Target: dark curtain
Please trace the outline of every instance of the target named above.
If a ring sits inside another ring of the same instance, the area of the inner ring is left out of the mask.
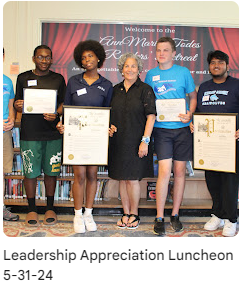
[[[42,44],[48,45],[52,49],[53,55],[53,62],[52,69],[56,72],[62,74],[67,84],[68,78],[68,73],[67,69],[69,64],[73,59],[73,52],[75,47],[79,41],[83,41],[87,38],[91,25],[92,24],[88,24],[70,23],[69,24],[63,23],[51,23],[51,25],[47,25],[50,23],[44,23],[42,27],[43,31],[42,36],[43,34]]]
[[[239,52],[238,41],[239,33],[237,28],[219,28],[172,26],[153,25],[101,24],[79,23],[42,23],[42,43],[51,47],[53,52],[53,61],[52,70],[62,74],[66,81],[73,75],[80,72],[72,69],[74,65],[73,54],[74,49],[78,42],[90,39],[94,39],[101,42],[107,52],[107,57],[100,74],[110,80],[114,85],[123,79],[119,72],[115,72],[109,68],[117,68],[118,60],[122,53],[131,52],[136,53],[143,58],[144,66],[143,72],[140,79],[144,80],[147,71],[157,66],[155,58],[155,47],[154,43],[162,36],[168,36],[175,38],[177,46],[177,53],[183,57],[199,55],[195,61],[184,61],[180,59],[174,63],[187,67],[191,71],[196,85],[210,79],[210,75],[208,75],[208,64],[206,60],[209,51],[218,49],[227,53],[230,58],[230,75],[239,78]],[[151,33],[147,33],[142,30],[134,31],[129,28],[147,28],[155,30]],[[102,42],[103,38],[107,37],[111,37],[111,43]],[[128,45],[128,41],[133,41],[132,45]],[[125,44],[120,43],[125,38]],[[148,46],[148,42],[153,44]]]
[[[210,35],[212,43],[213,46],[215,50],[220,50],[228,54],[229,56],[229,64],[230,68],[229,75],[233,76],[234,77],[239,78],[239,44],[238,46],[239,40],[239,29],[233,28],[234,29],[228,28],[214,28],[210,27],[209,30]]]

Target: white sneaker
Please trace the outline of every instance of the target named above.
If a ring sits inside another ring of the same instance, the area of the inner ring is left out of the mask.
[[[222,234],[224,236],[231,237],[235,236],[236,232],[237,223],[233,223],[231,222],[227,219],[223,220],[225,221],[225,223]]]
[[[84,214],[84,222],[87,229],[89,231],[93,232],[97,230],[97,227],[92,215],[92,214],[85,216]]]
[[[85,233],[85,225],[83,217],[83,215],[77,215],[79,216],[75,216],[73,221],[74,225],[74,229],[75,233]]]
[[[213,214],[211,214],[212,218],[204,225],[204,229],[209,231],[213,231],[224,225],[224,220],[217,217]]]

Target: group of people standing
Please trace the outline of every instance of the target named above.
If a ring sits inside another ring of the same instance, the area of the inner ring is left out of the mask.
[[[156,59],[159,65],[147,73],[145,82],[141,81],[139,76],[143,68],[143,64],[140,58],[132,53],[123,54],[118,61],[119,71],[123,77],[123,81],[113,87],[111,82],[103,77],[98,72],[98,68],[102,67],[106,57],[105,50],[99,42],[92,40],[81,41],[74,49],[74,58],[77,65],[85,70],[81,73],[70,78],[66,87],[64,79],[61,75],[50,70],[52,62],[52,51],[48,46],[42,45],[35,48],[33,58],[35,69],[18,75],[14,104],[15,110],[21,112],[24,104],[23,95],[25,89],[52,89],[57,90],[57,113],[40,115],[34,114],[22,114],[21,126],[20,149],[24,164],[24,186],[26,191],[29,207],[29,212],[26,217],[26,225],[32,227],[40,225],[35,202],[36,181],[43,168],[47,199],[46,212],[44,218],[44,225],[52,225],[56,223],[58,217],[54,211],[54,195],[56,183],[56,177],[60,174],[61,159],[52,167],[49,159],[54,155],[59,155],[62,151],[62,135],[64,131],[64,126],[60,118],[63,105],[106,107],[111,107],[111,113],[109,133],[110,137],[108,164],[109,177],[119,181],[119,187],[123,210],[123,215],[116,225],[122,229],[137,229],[140,223],[138,208],[140,197],[140,180],[146,177],[153,177],[153,145],[152,136],[154,140],[154,150],[157,155],[159,168],[156,189],[156,199],[157,213],[154,223],[154,233],[161,236],[165,234],[164,208],[172,169],[174,174],[174,183],[173,206],[170,222],[172,229],[176,232],[183,231],[183,226],[179,218],[179,209],[182,201],[185,185],[186,161],[192,160],[192,114],[196,111],[218,113],[238,113],[239,101],[238,79],[228,76],[229,63],[228,55],[220,51],[211,52],[208,57],[209,67],[212,79],[202,84],[197,94],[195,88],[195,84],[190,72],[187,68],[174,64],[173,59],[176,53],[175,41],[169,37],[162,37],[156,42]],[[237,219],[238,181],[238,168],[237,173],[211,172],[206,172],[207,185],[213,199],[213,211],[212,218],[205,224],[204,229],[214,230],[224,225],[223,236],[234,236],[236,232]],[[85,165],[73,165],[74,175],[73,192],[74,200],[74,229],[76,233],[83,233],[87,230],[96,232],[97,226],[92,215],[93,204],[97,186],[97,166]],[[186,99],[187,94],[190,100],[186,107],[186,114],[179,114],[180,121],[174,122],[156,122],[156,107],[155,103],[157,99]],[[207,99],[202,96],[208,89],[219,90],[227,90],[227,96],[223,101],[224,105],[202,105]],[[7,124],[12,118],[9,107],[9,118],[4,113],[3,130],[7,131]],[[84,193],[86,193],[85,212],[82,212]],[[9,100],[9,106],[13,106],[13,100]],[[239,138],[238,132],[233,137]]]

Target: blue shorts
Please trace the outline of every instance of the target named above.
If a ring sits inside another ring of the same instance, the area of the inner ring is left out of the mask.
[[[192,135],[189,126],[182,128],[176,129],[154,128],[153,132],[154,138],[154,149],[157,156],[158,160],[171,159],[179,161],[192,161],[193,144]]]

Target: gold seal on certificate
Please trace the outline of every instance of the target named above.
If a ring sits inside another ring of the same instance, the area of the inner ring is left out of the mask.
[[[73,154],[69,154],[68,157],[69,160],[73,160],[74,159],[74,155]]]
[[[181,121],[179,117],[177,116],[180,114],[186,114],[186,100],[182,98],[183,99],[157,99],[156,101],[156,105],[157,115],[156,120],[159,122],[179,122]]]
[[[199,162],[200,165],[204,165],[204,160],[202,159],[200,159]]]
[[[32,106],[28,106],[27,109],[28,112],[32,112],[33,108]]]

